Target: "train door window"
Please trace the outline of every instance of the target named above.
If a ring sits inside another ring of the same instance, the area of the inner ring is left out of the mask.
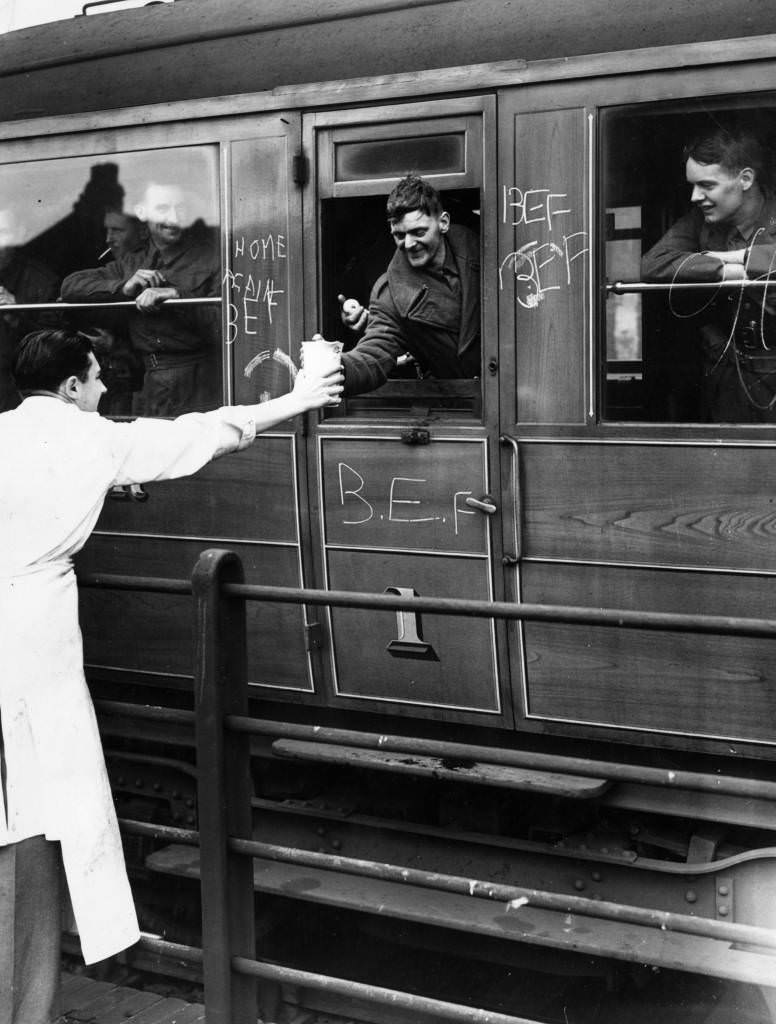
[[[215,147],[195,146],[9,164],[0,167],[0,304],[25,307],[0,315],[0,400],[3,410],[19,402],[10,373],[11,353],[24,335],[39,328],[63,327],[82,331],[91,337],[107,388],[99,411],[115,415],[170,415],[216,407],[222,402],[221,311],[221,254],[218,193],[218,157]],[[177,301],[161,309],[159,302],[172,298]]]
[[[432,415],[479,416],[481,410],[480,293],[481,207],[481,118],[468,116],[399,123],[344,126],[320,133],[318,141],[320,209],[321,331],[326,338],[342,340],[346,357],[346,378],[359,383],[335,415],[400,416],[427,410]],[[444,264],[418,267],[417,258],[408,251],[415,245],[427,254],[436,243],[436,237],[407,241],[406,223],[389,224],[385,204],[393,186],[411,170],[435,188],[451,225],[439,252]],[[372,308],[367,323],[354,330],[343,322],[340,296]]]
[[[603,418],[610,421],[755,424],[776,422],[776,320],[769,290],[776,262],[776,202],[774,198],[773,156],[776,143],[776,96],[769,94],[756,100],[720,99],[613,109],[603,113],[603,192],[606,281]]]

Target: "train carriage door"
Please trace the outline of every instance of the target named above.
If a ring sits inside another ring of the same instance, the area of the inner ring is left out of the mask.
[[[298,113],[286,111],[261,119],[252,133],[229,141],[229,249],[225,279],[227,303],[227,350],[230,358],[234,400],[237,404],[263,402],[288,392],[299,364],[299,340],[302,330],[302,191],[306,182],[301,159],[301,119]],[[246,568],[252,582],[286,586],[304,586],[305,530],[300,515],[306,504],[305,446],[298,434],[303,424],[298,418],[257,439],[251,449],[256,453],[255,479],[261,488],[253,518],[262,538]],[[312,694],[313,685],[304,612],[298,606],[265,604],[249,607],[249,681],[276,695]]]
[[[719,69],[700,82],[688,81],[699,92],[676,98],[671,75],[658,83],[630,76],[529,88],[500,95],[500,253],[503,455],[512,526],[505,520],[511,593],[526,602],[702,616],[761,617],[776,568],[771,528],[775,408],[771,303],[775,222],[769,167],[776,145],[776,104],[770,78],[763,75],[760,92],[742,85],[734,71]],[[774,744],[773,641],[710,633],[530,622],[509,632],[511,654],[524,665],[524,687],[516,695],[521,727],[573,736],[598,735],[691,749],[736,752],[741,744]],[[746,172],[737,203],[724,208],[703,168],[723,166],[723,157]],[[741,264],[733,283],[721,276],[728,262]]]
[[[93,140],[95,156],[77,158],[87,166],[115,166],[130,201],[139,172],[188,181],[206,157],[211,211],[207,220],[220,243],[210,333],[220,366],[212,375],[211,408],[229,402],[252,405],[288,392],[298,360],[302,321],[302,192],[297,159],[301,146],[301,118],[294,112],[282,111],[262,116],[240,116],[164,125],[164,147],[158,145],[162,129],[133,128]],[[146,485],[138,500],[122,489],[108,498],[95,533],[79,559],[83,571],[144,572],[151,576],[186,577],[200,552],[207,547],[230,547],[242,558],[247,582],[283,586],[303,586],[303,536],[298,509],[306,503],[305,445],[298,440],[302,419],[278,425],[244,451],[209,464],[193,477]],[[84,593],[85,652],[90,672],[140,676],[150,684],[185,686],[191,671],[193,635],[189,603],[164,596]],[[270,694],[289,695],[313,693],[302,610],[298,606],[248,602],[248,681]]]
[[[546,583],[557,578],[556,554],[551,545],[562,543],[564,524],[554,519],[555,504],[566,499],[571,482],[584,489],[584,476],[576,467],[576,451],[561,441],[586,431],[593,419],[593,393],[589,314],[590,223],[587,183],[589,122],[584,106],[551,109],[545,90],[508,91],[499,97],[499,237],[498,270],[501,358],[502,463],[504,468],[504,538],[507,593],[516,601],[568,603],[555,590],[550,597]],[[558,657],[578,658],[578,650],[557,643],[556,627],[513,624],[508,631],[517,690],[514,697],[524,723],[529,722],[538,694],[550,689]],[[543,519],[553,519],[554,535],[545,530]]]
[[[307,237],[318,236],[318,266],[309,279],[307,337],[317,330],[353,350],[362,338],[341,322],[339,295],[368,305],[371,290],[393,259],[407,260],[390,234],[385,202],[394,185],[411,170],[421,175],[439,192],[452,223],[446,244],[456,256],[461,321],[473,311],[482,351],[466,372],[444,373],[425,359],[431,328],[401,354],[381,387],[349,394],[340,408],[327,412],[311,435],[311,466],[315,462],[320,565],[323,583],[331,589],[487,599],[499,594],[492,566],[499,541],[496,351],[491,288],[481,268],[490,261],[495,214],[484,171],[494,157],[493,98],[479,98],[311,115],[305,129],[305,147],[314,156],[317,194],[315,207],[307,210]],[[333,608],[327,622],[330,643],[324,668],[330,700],[356,709],[391,704],[398,713],[498,723],[509,721],[511,710],[502,690],[498,631],[489,621],[428,617]],[[481,290],[480,313],[476,313],[476,291]]]

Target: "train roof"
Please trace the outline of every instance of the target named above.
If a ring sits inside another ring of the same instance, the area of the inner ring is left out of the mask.
[[[282,87],[507,61],[543,61],[596,53],[746,37],[776,32],[776,4],[771,0],[745,0],[734,5],[725,0],[546,0],[539,4],[525,0],[326,0],[213,0],[177,0],[172,4],[154,4],[127,11],[81,16],[0,36],[0,119],[12,119],[130,107],[188,99],[271,91]]]

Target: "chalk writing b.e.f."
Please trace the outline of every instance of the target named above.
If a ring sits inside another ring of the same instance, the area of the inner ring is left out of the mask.
[[[456,491],[451,497],[450,515],[430,514],[423,507],[423,486],[428,482],[425,478],[393,477],[390,481],[386,497],[386,513],[379,514],[374,496],[367,497],[365,477],[356,469],[341,461],[338,465],[338,485],[340,505],[343,510],[342,526],[362,526],[376,519],[390,523],[414,526],[432,523],[450,523],[456,536],[460,533],[461,516],[477,516],[471,509],[462,506],[462,500],[471,495],[471,490]]]

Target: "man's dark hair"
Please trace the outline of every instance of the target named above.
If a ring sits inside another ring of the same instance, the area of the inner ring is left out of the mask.
[[[701,164],[717,164],[731,174],[735,174],[748,166],[754,171],[757,183],[766,190],[770,190],[771,180],[770,154],[751,130],[735,126],[726,127],[720,126],[712,132],[698,135],[684,147],[683,162],[690,158]]]
[[[38,391],[56,392],[66,379],[73,375],[85,382],[89,371],[92,340],[85,335],[74,331],[49,329],[27,334],[20,342],[14,354],[11,367],[17,388],[23,394]]]
[[[386,209],[388,221],[400,221],[406,214],[418,210],[425,215],[439,217],[445,210],[440,196],[436,189],[417,174],[410,173],[398,182],[388,197]]]

